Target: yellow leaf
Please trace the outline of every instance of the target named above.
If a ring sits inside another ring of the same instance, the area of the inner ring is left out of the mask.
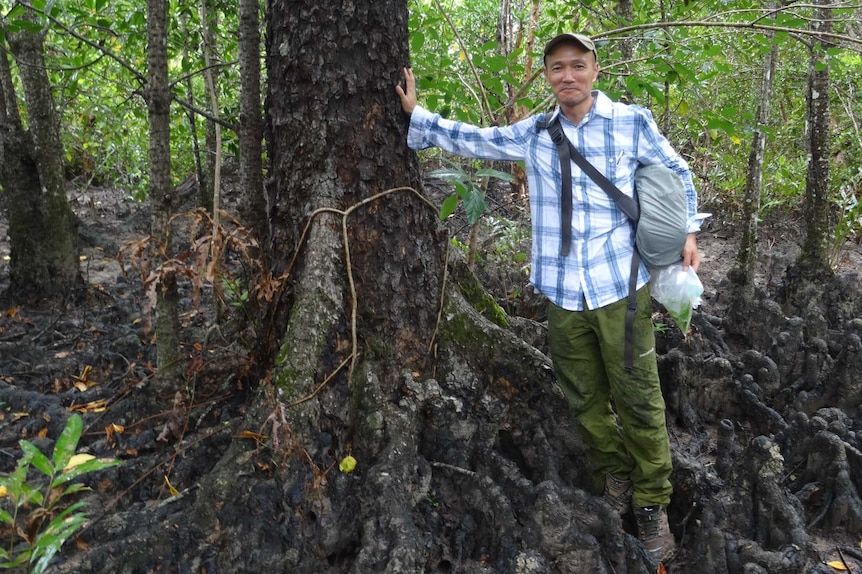
[[[8,496],[8,491],[6,486],[0,486],[0,498],[4,498]]]
[[[826,563],[827,565],[836,570],[842,571],[846,571],[848,569],[847,568],[843,562],[843,561],[834,560]]]
[[[734,144],[739,145],[741,144],[741,140],[738,136],[734,135],[730,138]]]
[[[339,470],[343,473],[350,473],[356,468],[357,462],[355,458],[349,455],[344,457],[339,464]]]
[[[73,384],[74,388],[75,388],[81,392],[85,392],[88,388],[86,383],[81,381],[78,381]]]
[[[90,454],[85,454],[77,454],[71,457],[64,470],[68,470],[80,465],[91,460],[94,460],[96,457]]]
[[[48,428],[44,427],[37,432],[37,436],[40,438],[44,438],[47,437],[48,432]]]
[[[167,476],[168,475],[164,475],[164,481],[166,485],[171,496],[177,496],[179,495],[179,491],[172,485]]]

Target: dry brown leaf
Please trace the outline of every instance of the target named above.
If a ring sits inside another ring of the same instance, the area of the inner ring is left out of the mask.
[[[249,430],[244,430],[240,432],[236,435],[240,438],[250,439],[259,442],[265,441],[268,437],[259,433]]]
[[[44,427],[37,432],[37,436],[40,438],[44,438],[47,436],[48,432],[48,428]]]
[[[667,572],[666,568],[662,562],[659,562],[657,569],[656,574],[667,574]]]
[[[25,412],[15,412],[13,413],[12,414],[12,422],[14,422],[29,416],[29,413]]]
[[[846,571],[847,568],[843,561],[837,560],[832,560],[834,561],[827,562],[826,565],[836,570],[841,571]]]
[[[54,357],[60,359],[68,357],[71,353],[68,351],[58,351],[60,352],[55,353]]]
[[[75,540],[75,544],[76,548],[77,549],[81,551],[89,549],[89,545],[84,541],[80,538],[76,538]]]
[[[107,399],[102,399],[79,405],[72,405],[70,408],[71,411],[76,412],[104,412],[107,408]]]

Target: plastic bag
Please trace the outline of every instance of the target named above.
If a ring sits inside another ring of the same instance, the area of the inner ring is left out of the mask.
[[[696,273],[690,265],[685,271],[681,262],[667,266],[651,270],[651,293],[654,298],[665,307],[682,332],[686,334],[689,328],[692,316],[692,310],[699,306],[704,288]]]

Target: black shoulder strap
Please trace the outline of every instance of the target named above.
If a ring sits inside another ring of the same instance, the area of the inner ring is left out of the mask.
[[[560,252],[561,257],[568,256],[571,244],[572,194],[571,161],[573,161],[614,201],[635,225],[639,218],[639,207],[635,199],[624,194],[586,159],[564,134],[558,115],[548,123],[544,118],[537,123],[537,129],[547,129],[557,149],[561,164],[562,187],[561,192],[561,226],[562,240]],[[637,305],[636,290],[640,264],[640,257],[636,245],[634,245],[630,272],[625,325],[625,367],[630,371],[633,367],[633,327]]]

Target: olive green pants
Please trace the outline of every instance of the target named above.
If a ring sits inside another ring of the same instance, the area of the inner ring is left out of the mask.
[[[632,371],[626,371],[624,361],[626,299],[595,310],[569,311],[549,303],[548,318],[550,351],[559,384],[584,432],[596,487],[600,492],[607,473],[632,480],[634,487],[633,502],[635,506],[668,505],[672,489],[669,479],[672,468],[670,449],[665,417],[665,406],[658,377],[649,287],[645,286],[637,292],[638,308],[634,326],[634,365]]]

